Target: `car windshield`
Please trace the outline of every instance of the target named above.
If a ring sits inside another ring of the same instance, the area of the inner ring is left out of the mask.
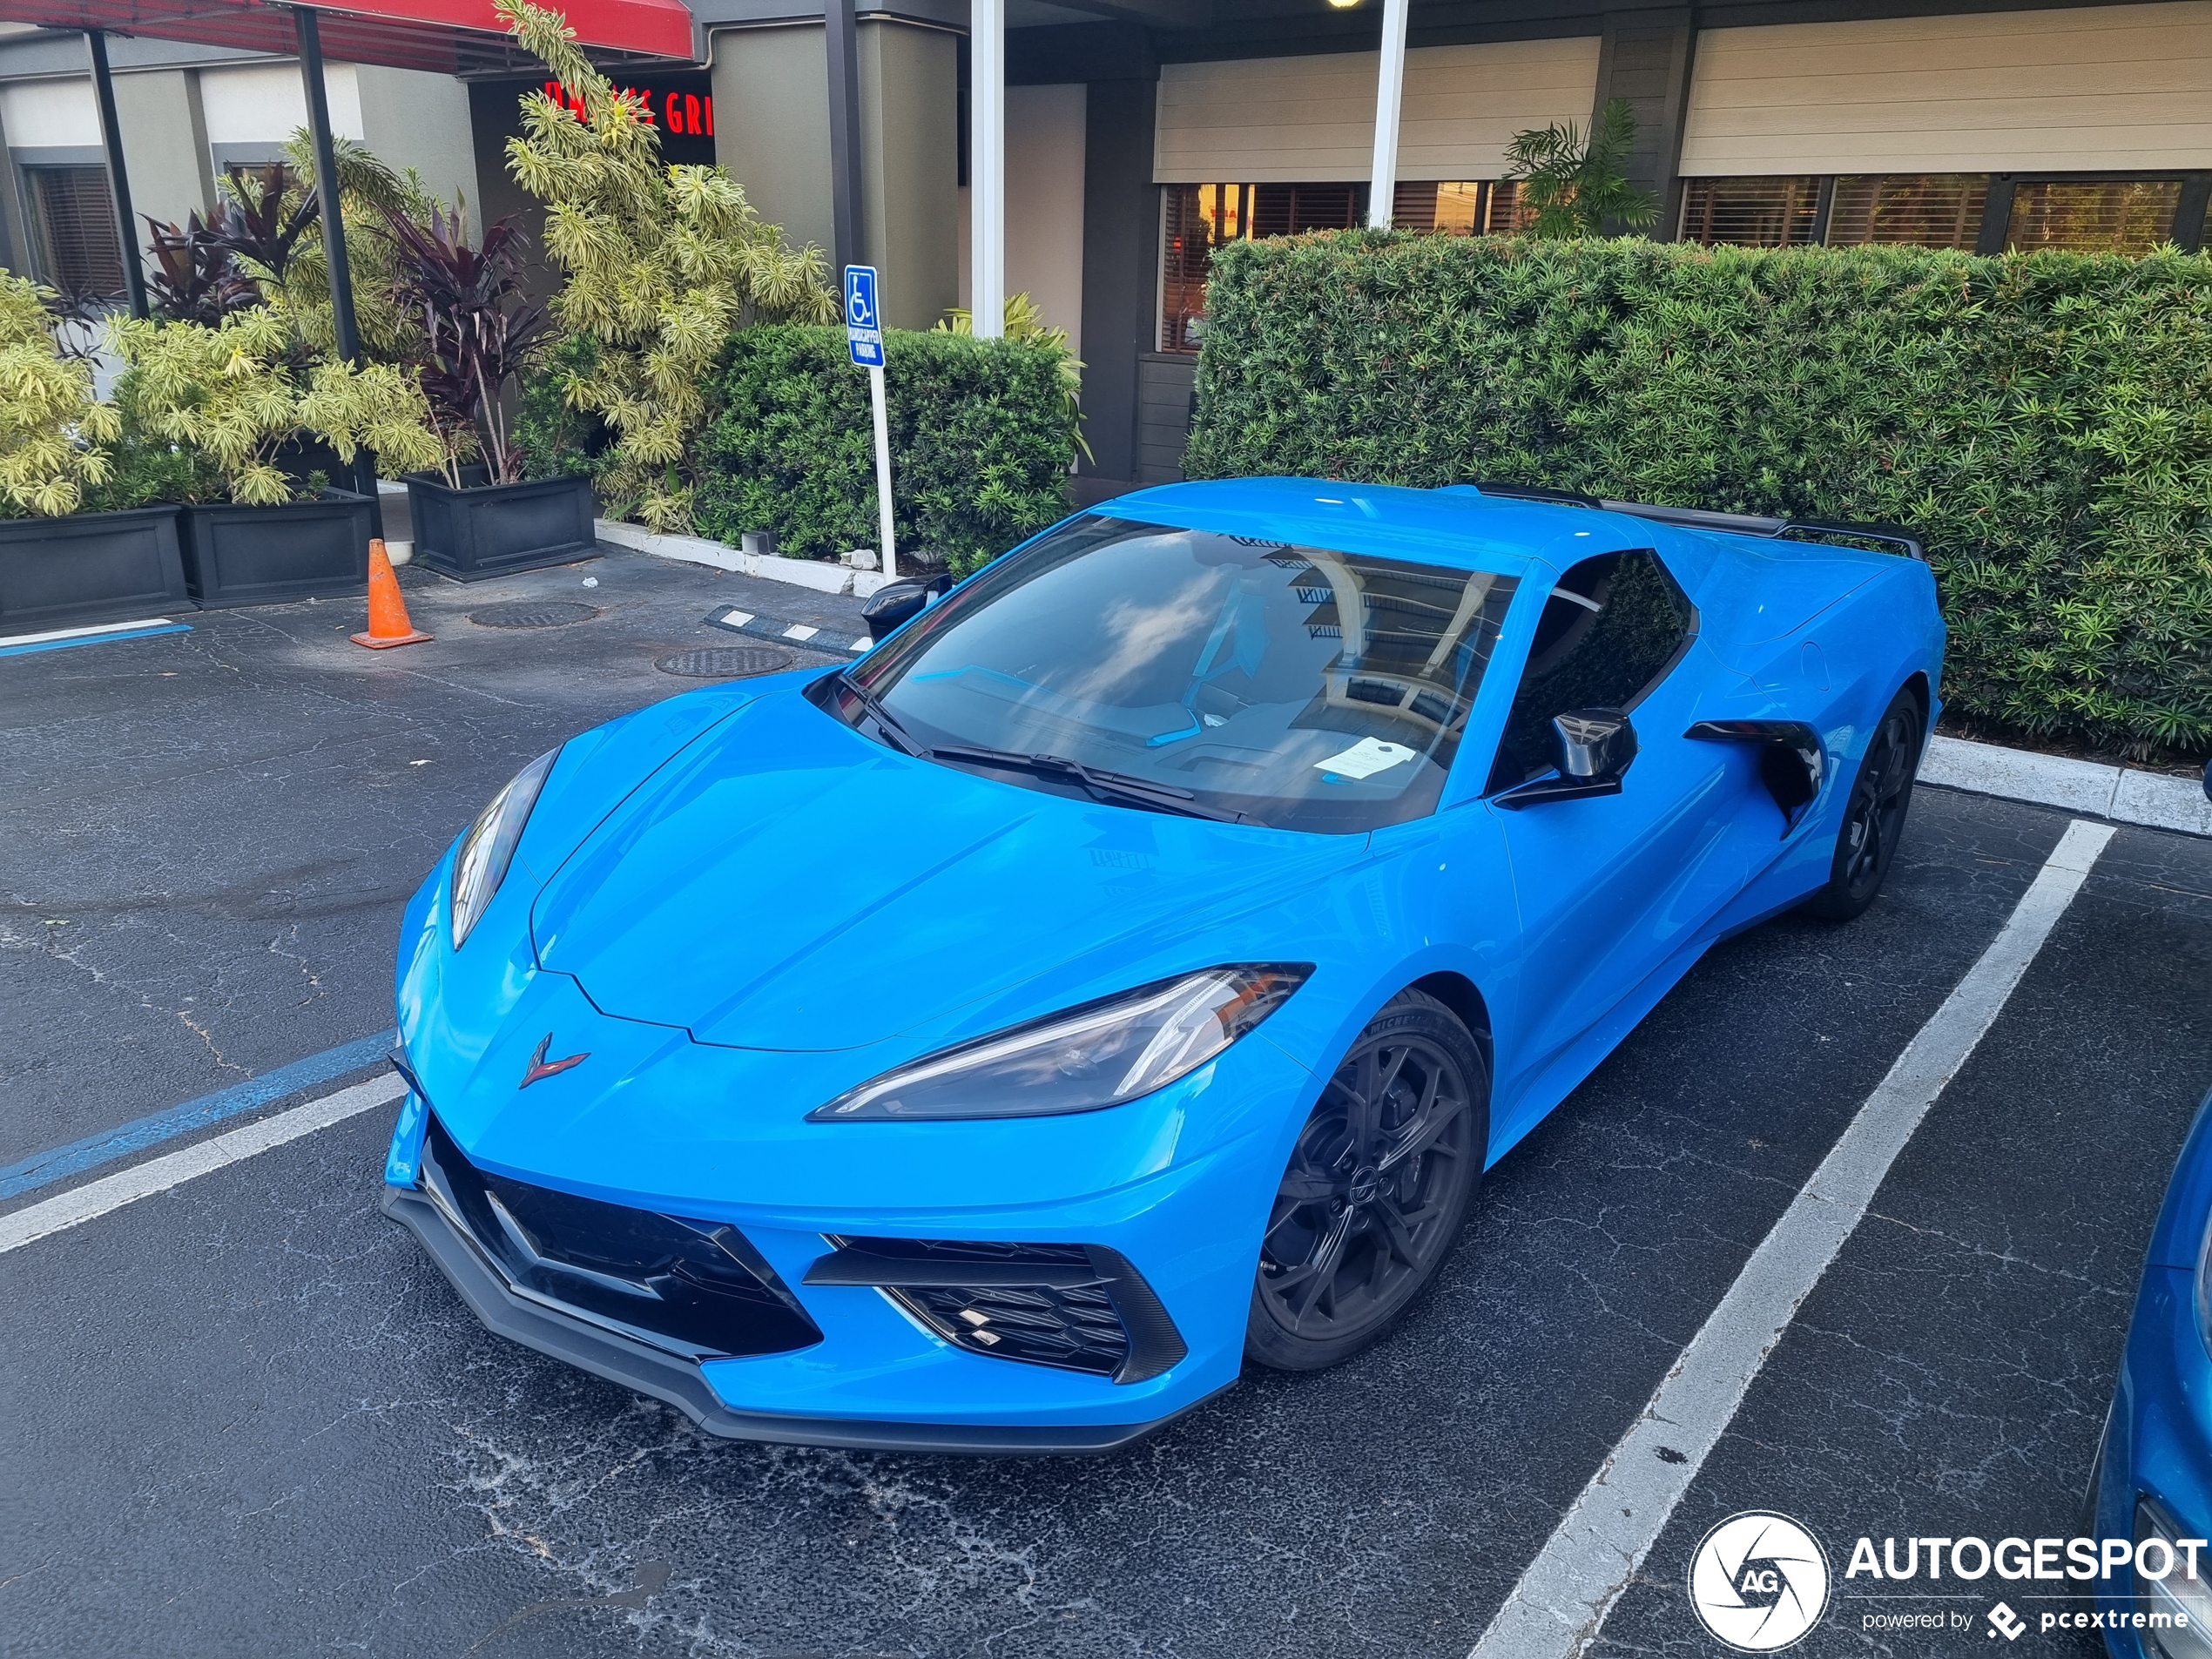
[[[1507,576],[1095,516],[1073,521],[996,564],[922,616],[852,671],[864,693],[828,700],[856,725],[887,712],[906,747],[1001,751],[1002,763],[1049,755],[1114,778],[1084,779],[1068,768],[1000,765],[955,752],[934,757],[1054,792],[1303,830],[1350,833],[1425,814],[1434,807],[1516,584]]]

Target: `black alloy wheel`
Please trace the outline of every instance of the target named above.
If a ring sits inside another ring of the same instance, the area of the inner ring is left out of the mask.
[[[1335,1071],[1296,1143],[1263,1234],[1246,1342],[1247,1358],[1276,1370],[1317,1370],[1346,1359],[1384,1334],[1432,1279],[1459,1233],[1481,1173],[1488,1140],[1488,1074],[1480,1049],[1466,1028],[1440,1001],[1411,989],[1392,999],[1362,1033]]]
[[[1804,906],[1811,914],[1832,921],[1849,921],[1864,913],[1878,893],[1902,834],[1917,770],[1923,718],[1918,702],[1908,691],[1900,691],[1892,699],[1872,733],[1847,799],[1828,883]]]

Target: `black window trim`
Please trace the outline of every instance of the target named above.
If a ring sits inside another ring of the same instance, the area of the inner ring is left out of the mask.
[[[1624,547],[1582,555],[1559,573],[1561,578],[1588,560],[1648,552],[1667,584],[1681,603],[1689,617],[1676,647],[1645,684],[1622,705],[1624,713],[1631,714],[1674,674],[1695,646],[1702,632],[1702,613],[1657,547],[1647,545]],[[1510,784],[1500,783],[1487,775],[1478,799],[1491,799],[1507,789],[1519,786],[1520,780]],[[1507,705],[1507,722],[1511,723],[1513,701],[1519,696],[1521,682],[1517,677]],[[1545,592],[1537,611],[1541,625],[1541,604],[1548,604],[1558,584],[1556,581]],[[1499,756],[1494,745],[1487,762],[1494,774]],[[1499,745],[1504,743],[1506,728],[1500,729]],[[1526,672],[1527,660],[1524,657],[1521,672]]]

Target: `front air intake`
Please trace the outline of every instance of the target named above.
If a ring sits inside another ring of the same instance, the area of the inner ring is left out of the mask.
[[[1151,1288],[1121,1253],[1100,1245],[832,1237],[838,1248],[810,1266],[804,1285],[876,1287],[944,1339],[974,1353],[1109,1377],[1117,1383],[1138,1382],[1160,1374],[1184,1357],[1188,1348]]]
[[[469,1161],[434,1115],[428,1123],[420,1186],[519,1296],[694,1360],[788,1352],[819,1342],[821,1333],[767,1262],[736,1227],[595,1200],[482,1171]]]

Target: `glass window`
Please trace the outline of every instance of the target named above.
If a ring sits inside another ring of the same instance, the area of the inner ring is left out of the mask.
[[[1817,176],[1695,179],[1686,181],[1680,238],[1708,246],[1720,244],[1761,247],[1810,245],[1816,231],[1820,179]]]
[[[854,672],[913,743],[1056,757],[1175,792],[1204,808],[1279,827],[1351,833],[1426,813],[1437,801],[1516,583],[1509,577],[1090,515],[993,565],[866,660]],[[1015,783],[1078,797],[1091,792],[1064,772],[956,761]],[[828,691],[823,700],[857,726],[872,718],[858,698]]]
[[[125,278],[118,249],[113,207],[105,166],[36,166],[24,169],[33,205],[45,280],[65,295],[89,294],[105,299],[122,294]]]
[[[1366,222],[1370,185],[1362,180],[1311,183],[1174,185],[1163,187],[1161,351],[1197,351],[1203,334],[1204,291],[1213,251],[1231,241],[1358,226]],[[1400,181],[1394,189],[1393,226],[1418,231],[1463,235],[1503,233],[1523,228],[1518,187],[1514,181]]]
[[[1973,251],[1977,245],[1989,185],[1987,175],[1885,175],[1837,178],[1826,238],[1829,246],[1900,244]]]
[[[2046,249],[2142,253],[2170,239],[2181,188],[2179,179],[2153,180],[2022,183],[2015,188],[2007,246],[2017,252]]]
[[[1489,792],[1513,786],[1551,769],[1550,723],[1556,715],[1585,707],[1630,708],[1666,673],[1691,637],[1695,618],[1689,603],[1652,551],[1639,550],[1601,556],[1578,563],[1564,574],[1546,602],[1487,784]]]

